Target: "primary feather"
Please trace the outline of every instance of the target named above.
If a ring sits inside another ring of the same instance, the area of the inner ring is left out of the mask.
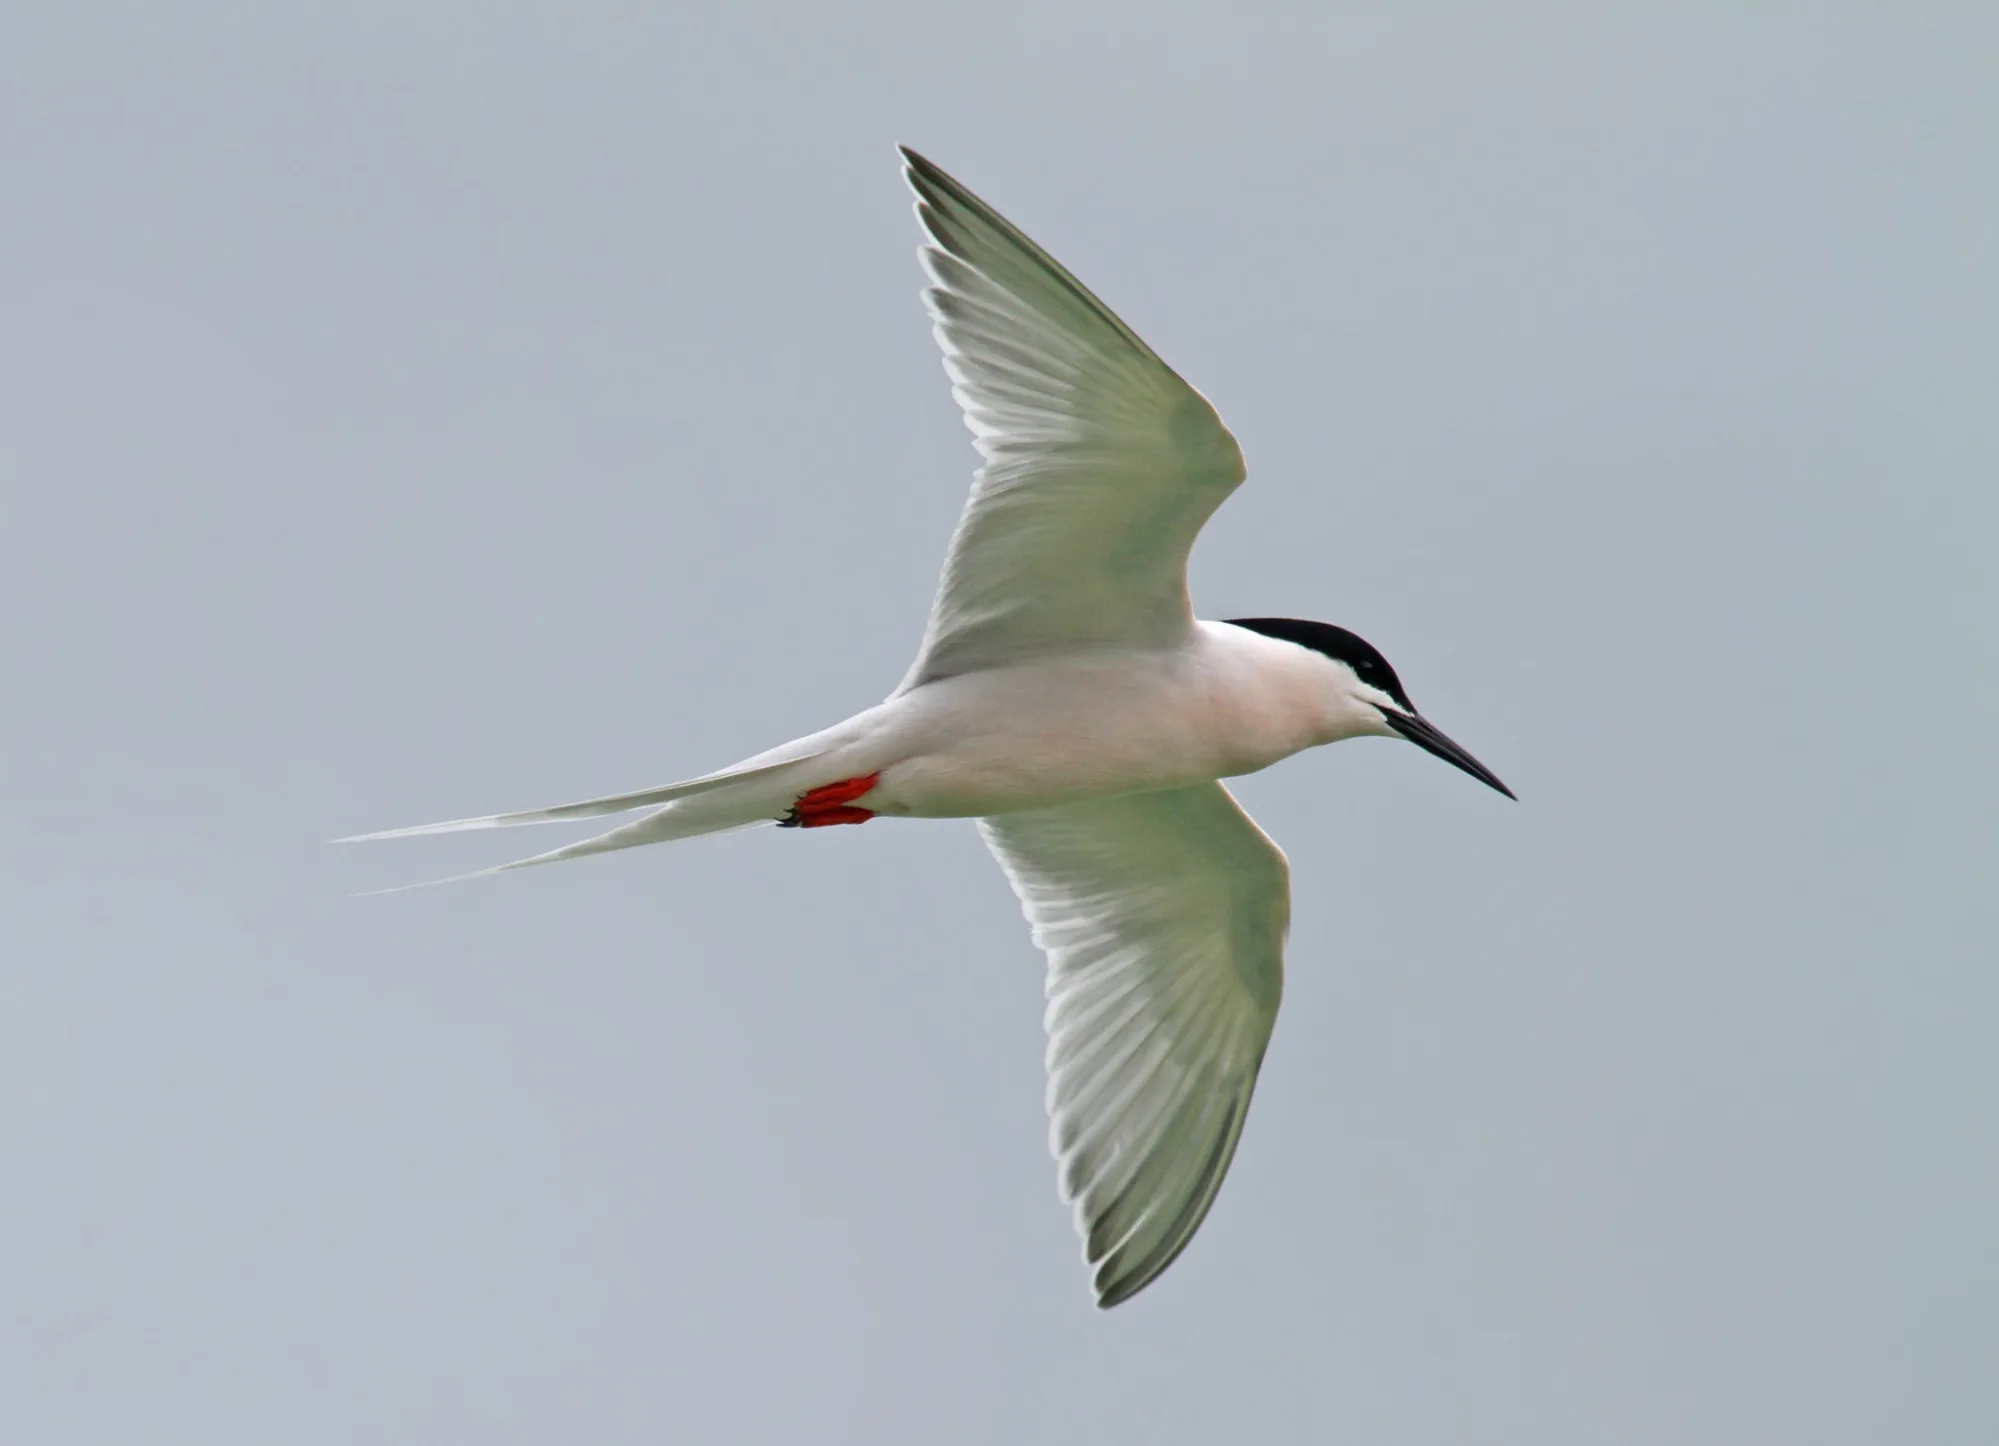
[[[1073,1207],[1100,1305],[1113,1306],[1147,1285],[1184,1249],[1208,1211],[1230,1163],[1282,995],[1282,950],[1289,919],[1288,868],[1282,854],[1218,782],[1180,789],[1096,800],[981,819],[986,841],[1012,883],[1047,961],[1048,1109],[1062,1195]]]
[[[1167,647],[1185,638],[1193,619],[1185,581],[1187,558],[1200,527],[1245,476],[1240,450],[1208,402],[1046,252],[935,165],[905,148],[906,174],[928,242],[919,253],[932,285],[923,293],[953,391],[984,460],[949,550],[924,641],[903,687],[1044,653],[1101,646]]]

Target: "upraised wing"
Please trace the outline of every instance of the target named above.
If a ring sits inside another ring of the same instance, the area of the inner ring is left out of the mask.
[[[1047,954],[1048,1107],[1062,1197],[1072,1205],[1100,1306],[1117,1305],[1152,1281],[1178,1256],[1201,1224],[1229,1167],[1279,1005],[1289,908],[1288,867],[1283,855],[1219,783],[983,818],[980,829],[1020,898],[1036,943]]]
[[[932,284],[924,293],[951,386],[984,461],[953,540],[921,650],[902,687],[1009,662],[1038,653],[1082,648],[1170,646],[1185,636],[1193,621],[1185,583],[1187,557],[1200,527],[1245,476],[1240,449],[1209,403],[1054,259],[945,172],[904,147],[905,171],[928,242],[919,253]]]

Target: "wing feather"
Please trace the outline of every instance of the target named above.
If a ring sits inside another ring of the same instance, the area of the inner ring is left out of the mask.
[[[905,148],[905,171],[928,242],[919,253],[931,284],[924,294],[951,387],[984,462],[951,545],[922,648],[903,687],[1055,650],[1108,646],[1169,646],[1184,637],[1193,620],[1184,582],[1187,558],[1200,527],[1244,477],[1240,450],[1207,401],[1053,258],[947,174]]]
[[[983,835],[1013,885],[1048,963],[1047,1054],[1050,1139],[1063,1198],[1072,1205],[1100,1305],[1115,1305],[1149,1284],[1186,1247],[1211,1205],[1232,1158],[1281,997],[1283,944],[1288,924],[1288,867],[1279,851],[1218,783],[982,818]]]

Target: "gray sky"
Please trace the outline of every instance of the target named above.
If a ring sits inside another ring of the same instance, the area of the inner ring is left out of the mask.
[[[0,607],[0,1439],[9,1443],[1060,1442],[1985,1443],[1999,1438],[1999,983],[1995,983],[1999,247],[1999,18],[1990,6],[1167,6],[1068,0],[997,7],[560,5],[10,5],[0,17]],[[1286,1005],[1232,1177],[1188,1255],[1131,1306],[1097,1314],[1043,1148],[1039,958],[969,823],[740,835],[391,899],[348,894],[496,860],[522,835],[329,851],[334,834],[637,787],[716,766],[878,699],[906,666],[973,460],[923,324],[895,140],[926,149],[1067,261],[1222,409],[1252,468],[1195,557],[1201,610],[1333,619],[1382,646],[1421,705],[1519,790],[1515,807],[1406,745],[1358,742],[1289,762],[1239,791],[1292,858],[1297,906]]]

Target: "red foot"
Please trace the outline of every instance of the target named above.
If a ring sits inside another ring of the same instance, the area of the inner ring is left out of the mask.
[[[862,777],[840,781],[811,790],[799,798],[791,810],[780,822],[780,826],[805,828],[864,823],[875,817],[874,811],[848,805],[873,789],[881,776],[879,772]]]

